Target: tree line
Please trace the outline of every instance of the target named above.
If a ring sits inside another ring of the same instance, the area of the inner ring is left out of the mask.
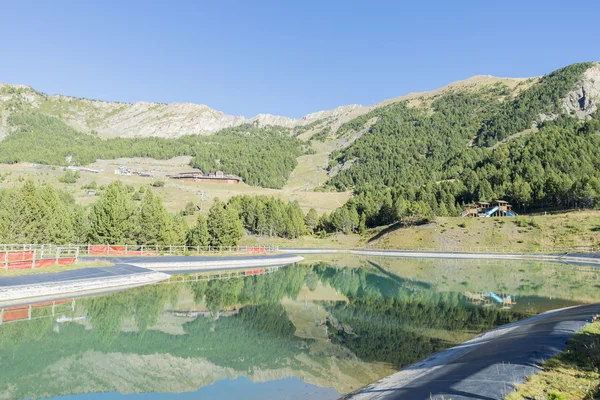
[[[327,215],[320,216],[313,208],[306,215],[296,201],[285,202],[278,198],[269,196],[236,196],[224,202],[217,198],[206,215],[199,213],[194,224],[189,227],[184,216],[194,214],[193,203],[177,213],[168,213],[161,198],[155,195],[149,187],[142,186],[137,190],[131,185],[125,185],[120,181],[115,181],[102,190],[97,201],[87,208],[76,204],[73,196],[48,184],[38,185],[28,179],[22,186],[0,191],[0,243],[42,243],[65,244],[81,243],[122,245],[195,246],[237,246],[245,233],[262,236],[289,238],[293,239],[322,230],[349,232]]]
[[[76,204],[73,197],[69,193],[59,190],[48,184],[38,186],[31,180],[27,180],[23,186],[0,191],[0,242],[5,243],[41,243],[64,244],[82,243],[123,245],[127,244],[150,245],[236,246],[243,235],[244,231],[236,212],[217,199],[211,208],[207,217],[199,216],[196,226],[188,227],[182,213],[169,214],[163,205],[162,199],[154,194],[151,189],[142,187],[139,191],[118,181],[114,182],[107,186],[97,201],[88,209]]]

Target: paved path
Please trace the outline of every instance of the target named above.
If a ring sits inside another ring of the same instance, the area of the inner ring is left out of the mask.
[[[148,270],[130,265],[121,264],[110,267],[101,267],[85,268],[53,273],[44,273],[0,278],[0,287],[6,287],[66,282],[79,280],[103,278],[109,278],[117,276],[123,276],[148,272]]]
[[[553,356],[564,349],[567,341],[589,321],[593,315],[600,314],[600,304],[581,306],[547,313],[498,329],[455,348],[438,353],[395,374],[345,397],[352,400],[379,399],[404,399],[417,400],[450,399],[454,400],[477,399],[483,400],[500,399],[513,390],[514,385],[523,382],[525,377],[540,371],[540,362]]]
[[[183,264],[198,263],[198,270],[202,270],[203,263],[209,264],[226,261],[231,263],[240,262],[239,268],[244,268],[244,262],[251,261],[272,261],[277,262],[281,260],[282,264],[291,257],[285,253],[280,255],[256,256],[211,257],[195,256],[153,256],[135,257],[81,257],[105,260],[116,265],[109,267],[95,267],[85,268],[53,273],[44,273],[7,277],[0,277],[0,288],[4,288],[31,285],[57,283],[61,283],[73,281],[119,277],[137,274],[148,273],[149,269],[136,266],[130,264],[141,264],[150,265],[154,263],[162,263]]]
[[[235,256],[172,256],[116,257],[106,258],[106,260],[118,263],[125,263],[154,271],[158,271],[170,274],[177,274],[221,270],[225,270],[247,268],[258,268],[270,266],[283,266],[304,260],[301,257],[290,254],[280,254],[277,255]]]

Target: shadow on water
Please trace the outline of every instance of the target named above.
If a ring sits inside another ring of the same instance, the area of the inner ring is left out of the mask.
[[[390,279],[395,282],[399,285],[413,285],[419,287],[423,289],[431,289],[431,284],[425,282],[413,281],[399,277],[399,276],[388,271],[378,264],[368,259],[368,263],[380,272]]]

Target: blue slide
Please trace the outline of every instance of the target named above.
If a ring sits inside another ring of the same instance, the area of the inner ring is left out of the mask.
[[[486,217],[489,217],[497,211],[500,209],[498,208],[500,207],[496,206],[486,212]]]
[[[501,304],[503,303],[503,300],[499,296],[492,292],[489,292],[490,297],[497,302]]]

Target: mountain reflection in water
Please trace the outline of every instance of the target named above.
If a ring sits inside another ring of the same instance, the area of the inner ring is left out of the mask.
[[[137,393],[172,393],[220,391],[222,398],[236,398],[234,386],[273,382],[278,384],[251,387],[264,398],[280,398],[298,391],[298,381],[311,398],[330,398],[359,388],[432,353],[462,342],[485,330],[549,309],[597,300],[589,289],[600,283],[597,269],[554,264],[426,260],[370,259],[353,258],[345,261],[308,263],[282,268],[264,275],[219,279],[207,274],[179,278],[186,282],[162,284],[54,304],[40,303],[28,309],[4,310],[5,317],[18,310],[24,316],[0,324],[0,397],[4,399],[47,398],[67,395]]]

